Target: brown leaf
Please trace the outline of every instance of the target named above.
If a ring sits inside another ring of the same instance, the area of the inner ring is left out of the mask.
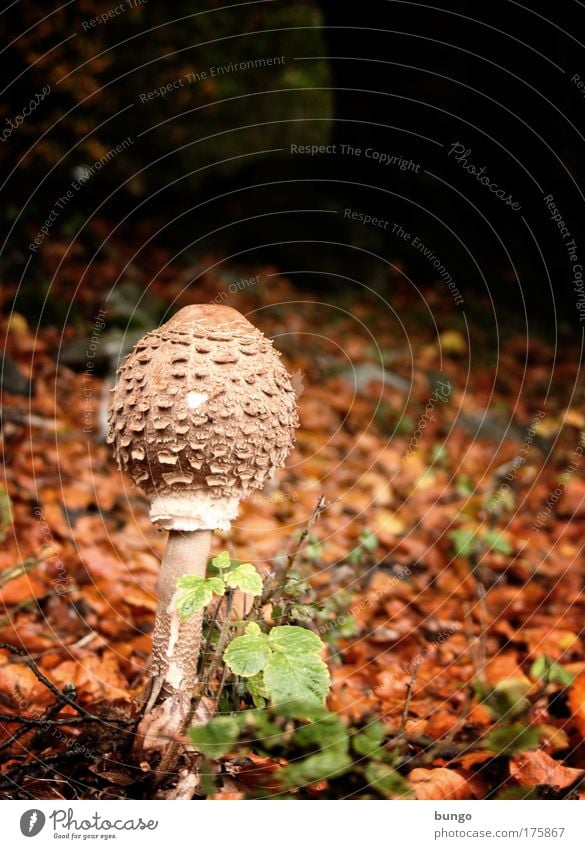
[[[568,704],[575,724],[582,736],[585,737],[585,673],[575,680],[569,692]]]
[[[410,773],[408,778],[415,792],[416,798],[420,800],[460,800],[472,798],[473,794],[466,778],[458,772],[452,769],[444,768],[427,769],[417,768]]]
[[[571,785],[585,774],[585,770],[566,767],[556,761],[542,750],[525,752],[510,760],[510,774],[520,785],[528,787],[534,787],[538,785],[544,785],[556,788],[565,788]]]

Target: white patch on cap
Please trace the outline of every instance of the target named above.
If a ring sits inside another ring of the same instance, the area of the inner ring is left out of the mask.
[[[196,391],[190,391],[187,396],[187,406],[192,410],[196,409],[205,403],[208,399],[208,395],[204,393],[200,393]]]

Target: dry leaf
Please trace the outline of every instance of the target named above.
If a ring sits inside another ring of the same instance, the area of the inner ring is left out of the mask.
[[[510,774],[520,785],[528,787],[534,787],[538,785],[544,785],[561,789],[571,785],[585,774],[585,770],[566,767],[556,761],[542,750],[523,753],[511,759],[510,764]]]
[[[585,674],[577,678],[570,689],[569,693],[568,702],[574,722],[581,735],[585,737]]]
[[[408,775],[408,779],[414,789],[417,800],[456,800],[469,799],[471,795],[471,790],[467,779],[457,771],[449,768],[440,768],[430,769],[416,768]]]

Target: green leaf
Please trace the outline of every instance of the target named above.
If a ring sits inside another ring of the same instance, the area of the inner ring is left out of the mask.
[[[347,752],[342,749],[331,748],[317,753],[295,763],[288,765],[281,770],[279,777],[288,788],[299,787],[325,779],[330,779],[341,775],[349,770],[353,763]]]
[[[225,591],[225,585],[222,579],[218,578],[205,578],[198,576],[189,575],[181,578],[176,582],[179,589],[183,590],[177,601],[177,609],[182,619],[189,619],[194,613],[204,609],[210,602],[214,594],[222,596]]]
[[[220,757],[228,753],[233,747],[239,736],[240,731],[238,722],[232,717],[219,717],[213,719],[205,725],[197,727],[193,727],[188,731],[192,743],[197,750],[210,757]]]
[[[352,736],[351,740],[354,751],[359,755],[367,757],[371,757],[379,752],[383,745],[385,737],[385,733],[384,726],[379,722],[374,722],[363,731]]]
[[[318,613],[316,605],[312,604],[296,604],[291,607],[290,611],[291,617],[299,621],[312,621]],[[273,610],[273,619],[274,617],[274,608]]]
[[[348,561],[353,564],[359,564],[363,561],[366,552],[374,552],[378,546],[378,539],[375,533],[369,529],[367,527],[360,535],[358,539],[358,546],[350,551],[348,557]]]
[[[512,547],[508,541],[495,527],[487,530],[482,540],[489,546],[490,550],[499,553],[506,555],[510,555],[513,551]]]
[[[371,552],[375,551],[378,546],[378,539],[375,533],[369,529],[367,527],[362,533],[359,538],[359,542],[366,550]]]
[[[277,716],[312,722],[322,719],[330,714],[323,706],[312,701],[290,701],[289,703],[276,705],[274,711]]]
[[[322,642],[318,636],[311,631],[298,626],[276,626],[270,631],[269,638],[270,645],[272,649],[290,656],[299,656],[315,654],[319,653],[324,647]]]
[[[7,536],[8,531],[13,522],[13,517],[12,502],[8,493],[5,488],[0,486],[0,542],[4,542]]]
[[[537,747],[539,743],[539,732],[537,728],[517,724],[509,726],[494,729],[487,735],[485,743],[487,750],[502,755],[514,755]]]
[[[539,800],[539,794],[536,788],[526,787],[510,787],[499,792],[495,798],[498,800],[510,801],[511,800]]]
[[[265,684],[273,702],[277,704],[292,701],[302,701],[324,703],[329,690],[329,674],[326,664],[314,654],[287,654],[276,651],[265,665],[264,676]]]
[[[474,490],[471,480],[468,475],[461,475],[456,478],[455,484],[456,490],[459,495],[463,497],[469,496],[473,494]]]
[[[340,622],[336,630],[340,638],[350,638],[356,636],[360,633],[360,625],[352,616],[348,616],[345,620]]]
[[[226,551],[222,551],[211,560],[212,564],[216,569],[221,570],[229,569],[231,565],[231,559],[229,553]]]
[[[243,563],[226,575],[225,580],[227,586],[234,588],[238,588],[244,592],[252,595],[257,596],[262,594],[263,584],[262,578],[254,566],[250,563]]]
[[[349,747],[349,737],[347,731],[338,715],[325,711],[323,716],[297,729],[292,738],[292,742],[302,748],[319,748],[323,749],[333,747],[347,752]]]
[[[526,714],[531,705],[526,696],[531,688],[530,682],[523,680],[516,680],[512,679],[508,681],[503,681],[488,690],[484,695],[483,700],[496,717],[509,721],[517,719]]]
[[[457,556],[468,558],[474,551],[476,543],[476,536],[475,532],[463,528],[459,528],[449,532],[448,537],[452,540],[454,551]]]
[[[322,544],[318,537],[311,533],[308,533],[306,540],[306,553],[308,558],[312,560],[316,560],[321,556],[322,552]]]
[[[246,680],[246,685],[247,689],[251,696],[255,707],[260,709],[265,707],[269,698],[269,694],[266,688],[262,672],[259,672]]]
[[[286,584],[283,588],[282,593],[283,595],[296,597],[308,595],[307,594],[309,590],[309,586],[305,580],[295,574],[291,574]]]
[[[412,798],[413,794],[412,790],[407,781],[395,770],[390,766],[374,762],[370,762],[366,768],[365,775],[369,785],[381,795],[388,799],[405,798]]]
[[[532,665],[529,673],[532,678],[543,681],[547,683],[558,683],[565,687],[569,686],[573,683],[574,675],[567,671],[559,664],[551,658],[547,656],[543,656],[536,659]]]
[[[282,744],[284,736],[283,729],[273,721],[268,711],[263,708],[261,709],[253,709],[242,711],[237,715],[240,719],[240,726],[246,733],[246,738],[254,737],[254,743],[256,749],[260,743],[263,748],[271,748]]]
[[[220,596],[224,595],[225,591],[225,584],[223,579],[218,577],[210,577],[206,579],[206,583],[213,593]]]
[[[234,673],[240,676],[250,678],[263,670],[271,655],[271,651],[267,636],[261,632],[260,627],[255,623],[249,623],[243,635],[231,641],[224,654],[224,659],[226,663]]]

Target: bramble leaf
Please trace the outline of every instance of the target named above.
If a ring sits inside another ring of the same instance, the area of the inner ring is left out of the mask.
[[[412,798],[413,792],[406,779],[390,766],[372,761],[367,766],[365,772],[365,776],[370,786],[387,799],[406,798]]]
[[[565,687],[570,686],[573,682],[575,676],[562,667],[561,665],[548,656],[544,655],[536,659],[530,668],[530,676],[535,679],[543,681],[547,683],[558,683]]]
[[[211,757],[220,757],[228,753],[239,737],[239,723],[232,717],[218,717],[203,725],[190,728],[189,735],[194,747],[205,755]]]
[[[514,549],[507,540],[496,528],[492,528],[487,530],[482,540],[489,546],[490,550],[496,553],[500,553],[506,555],[510,555]]]
[[[464,528],[460,528],[450,531],[447,536],[452,540],[454,551],[456,556],[468,558],[473,553],[476,543],[476,533]]]
[[[367,757],[372,757],[380,752],[384,744],[385,732],[384,727],[381,722],[374,722],[369,725],[361,732],[352,736],[351,740],[354,751],[358,754]]]
[[[221,571],[230,568],[231,564],[231,559],[228,551],[223,551],[211,559],[212,565],[217,569]]]
[[[297,762],[288,765],[281,770],[279,778],[288,788],[299,787],[325,779],[330,779],[338,776],[348,771],[352,765],[352,760],[343,748],[334,748],[321,751]]]
[[[269,698],[269,694],[265,686],[262,672],[259,672],[246,680],[246,686],[256,708],[264,708]]]
[[[323,643],[317,635],[307,629],[297,626],[277,626],[271,629],[269,636],[270,647],[275,651],[281,652],[289,656],[299,656],[315,654],[319,653],[323,648]]]
[[[244,592],[256,596],[261,595],[263,587],[262,578],[254,566],[250,563],[243,563],[230,572],[225,577],[226,585],[232,588],[238,588]]]
[[[537,747],[539,742],[539,732],[537,728],[516,724],[505,727],[496,728],[489,733],[486,738],[486,747],[488,751],[504,755],[511,755],[520,753]]]
[[[177,581],[178,588],[183,591],[179,596],[176,605],[182,619],[188,619],[195,613],[205,608],[210,602],[214,594],[222,596],[225,591],[225,585],[222,579],[218,578],[205,578],[198,576],[190,575],[184,576]]]
[[[328,669],[325,663],[314,654],[287,654],[277,651],[270,658],[266,664],[264,672],[264,681],[272,701],[277,704],[293,701],[303,701],[323,704],[328,694],[330,681]]]
[[[268,638],[256,623],[249,623],[243,635],[232,640],[224,654],[224,659],[226,663],[234,673],[240,676],[250,678],[254,676],[264,668],[271,655]]]

